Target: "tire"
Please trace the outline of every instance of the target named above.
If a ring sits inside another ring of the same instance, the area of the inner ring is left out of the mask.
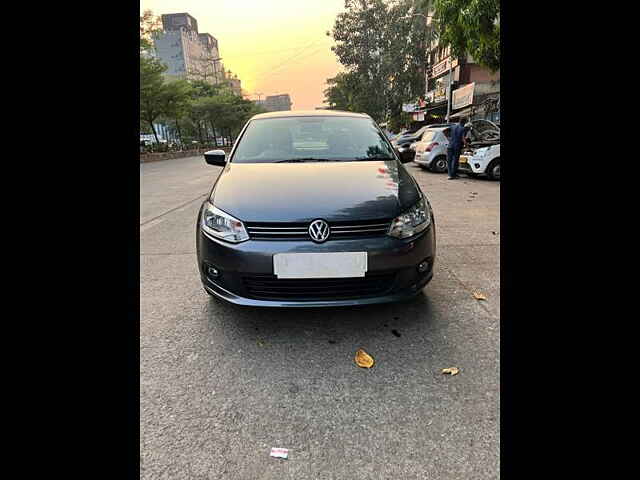
[[[494,180],[500,180],[500,159],[499,157],[491,161],[486,170],[486,173],[489,179]]]
[[[442,155],[435,157],[431,163],[430,168],[433,172],[439,173],[443,173],[447,171],[447,160],[446,156]]]

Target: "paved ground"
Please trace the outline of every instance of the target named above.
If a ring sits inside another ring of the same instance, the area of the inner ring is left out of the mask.
[[[198,208],[220,168],[206,166],[201,157],[141,164],[141,222],[140,429],[141,479],[499,479],[499,223],[500,183],[477,179],[446,180],[446,176],[423,171],[409,163],[408,167],[430,199],[437,219],[438,247],[435,275],[422,297],[408,303],[355,308],[301,310],[256,310],[214,302],[201,288],[195,257],[195,224]],[[363,348],[377,360],[374,369],[364,371],[352,363],[356,349]],[[290,448],[289,460],[269,458],[270,447]],[[458,366],[462,373],[453,377],[441,375],[441,368]],[[476,288],[487,296],[487,302],[479,302],[471,296]]]

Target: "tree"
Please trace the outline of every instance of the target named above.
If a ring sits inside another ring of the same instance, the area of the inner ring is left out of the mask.
[[[343,75],[328,80],[327,99],[341,100],[368,114],[377,121],[397,120],[402,113],[402,103],[421,95],[425,92],[426,33],[425,24],[407,17],[407,13],[418,8],[415,0],[353,0],[344,2],[346,10],[337,16],[332,35],[337,44],[331,48],[347,71]]]
[[[326,80],[328,87],[324,92],[325,98],[324,102],[332,109],[358,112],[366,109],[365,103],[366,99],[360,97],[363,93],[359,87],[358,75],[353,72],[342,72],[333,77]]]
[[[181,143],[184,144],[180,125],[180,121],[187,115],[191,107],[191,86],[186,80],[180,79],[166,84],[164,94],[162,97],[164,100],[164,104],[162,108],[162,115],[175,123],[176,130]]]
[[[151,51],[154,48],[153,43],[153,35],[162,30],[160,17],[155,16],[151,10],[145,10],[140,18],[140,53]]]
[[[464,58],[469,53],[476,62],[495,72],[500,69],[500,0],[434,0],[435,16],[436,27],[439,32],[440,45],[445,47],[450,46],[455,57]]]
[[[166,87],[163,80],[162,73],[168,68],[153,58],[148,58],[141,56],[140,59],[140,119],[147,122],[153,132],[157,143],[158,139],[154,124],[157,118],[163,114],[166,108]]]

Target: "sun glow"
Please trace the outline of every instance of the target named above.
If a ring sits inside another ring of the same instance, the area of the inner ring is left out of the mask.
[[[218,41],[220,53],[225,70],[230,70],[241,79],[243,91],[252,99],[289,92],[293,103],[292,109],[297,110],[313,109],[323,104],[325,84],[326,79],[335,75],[341,69],[331,49],[334,40],[325,33],[332,29],[336,15],[344,9],[344,0],[141,0],[141,11],[149,9],[156,15],[187,12],[197,20],[199,32],[212,34]]]

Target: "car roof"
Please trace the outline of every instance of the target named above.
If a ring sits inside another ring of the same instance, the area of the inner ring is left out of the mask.
[[[303,116],[307,117],[314,116],[352,117],[371,118],[369,115],[362,113],[351,112],[335,110],[290,110],[286,111],[280,111],[270,112],[254,115],[250,120],[272,118],[295,117]]]

